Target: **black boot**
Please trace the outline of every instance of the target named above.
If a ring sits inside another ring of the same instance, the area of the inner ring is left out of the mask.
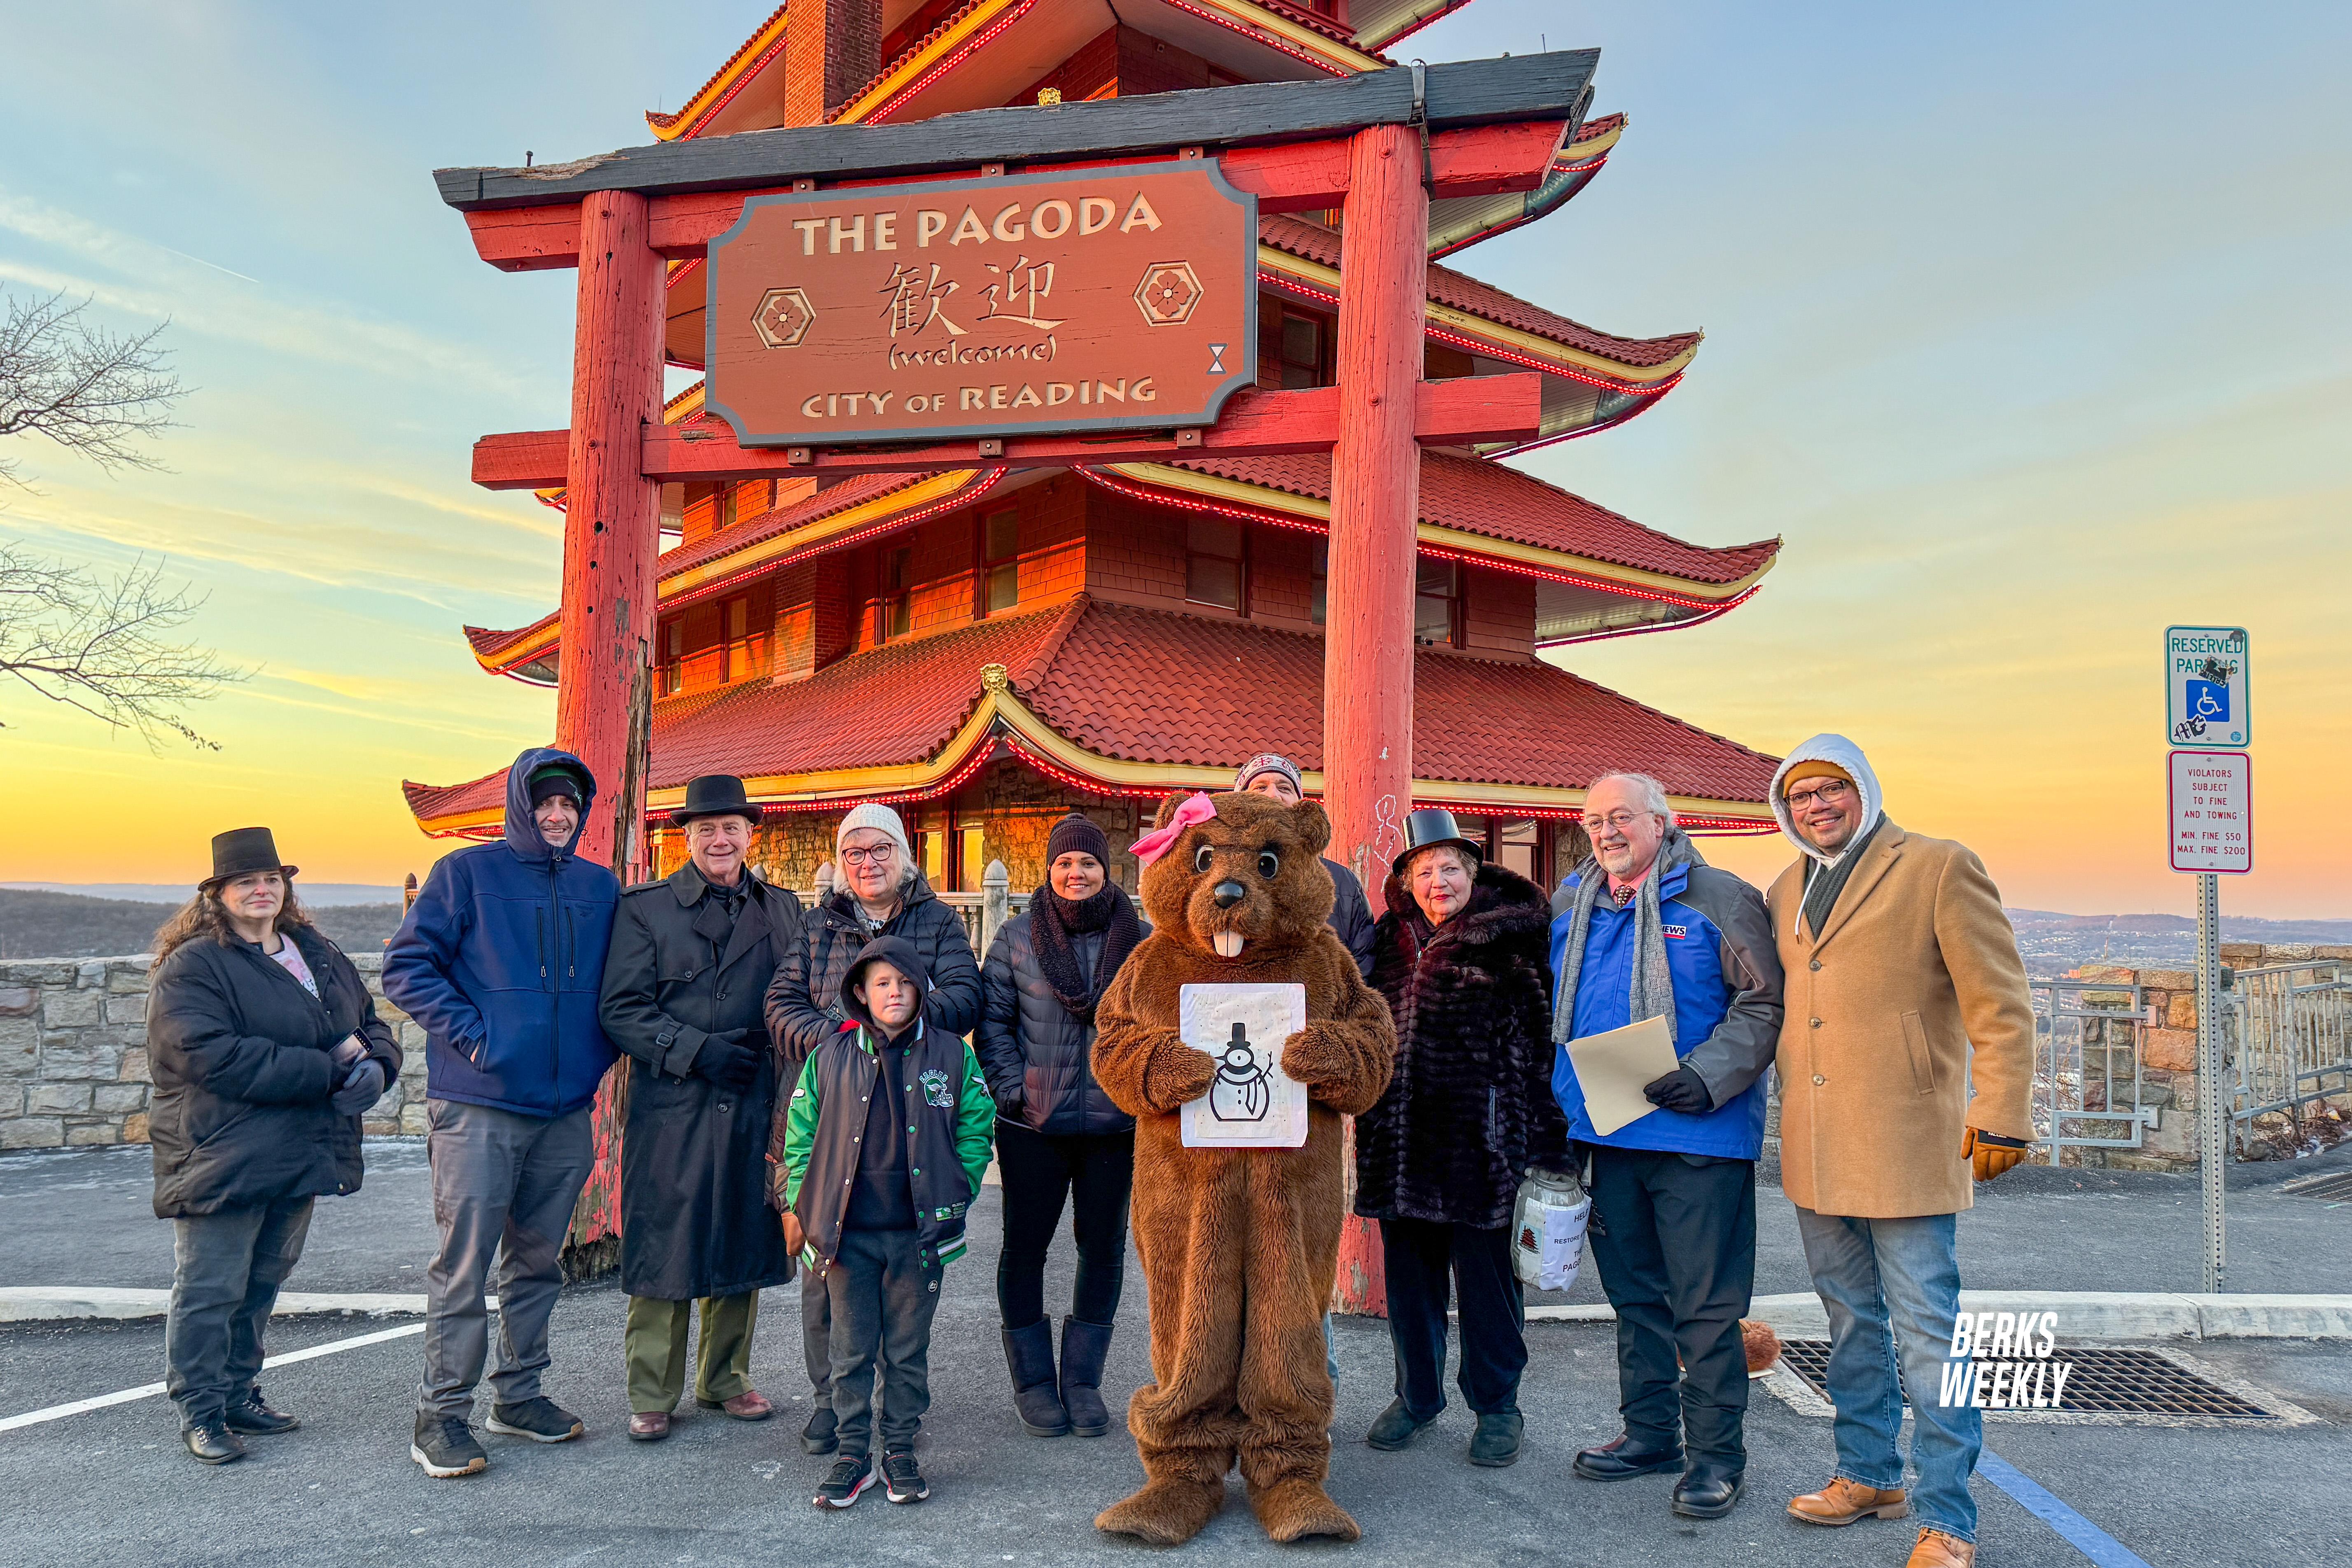
[[[1111,1418],[1097,1389],[1113,1332],[1112,1326],[1087,1322],[1067,1316],[1063,1321],[1060,1373],[1060,1395],[1072,1430],[1080,1436],[1100,1436],[1110,1429]]]
[[[1018,1418],[1024,1430],[1033,1436],[1057,1437],[1070,1431],[1070,1421],[1056,1390],[1052,1327],[1048,1320],[1042,1318],[1020,1330],[1002,1330],[1003,1345],[1014,1391]]]

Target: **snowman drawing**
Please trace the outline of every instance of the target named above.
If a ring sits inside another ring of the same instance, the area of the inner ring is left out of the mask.
[[[1256,1058],[1243,1022],[1234,1023],[1231,1040],[1221,1055],[1210,1098],[1210,1109],[1214,1119],[1223,1121],[1263,1121],[1272,1103],[1267,1070]]]

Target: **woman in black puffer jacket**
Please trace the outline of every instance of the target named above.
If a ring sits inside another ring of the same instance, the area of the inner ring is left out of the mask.
[[[1005,1350],[1022,1425],[1032,1436],[1101,1436],[1110,1424],[1097,1388],[1123,1280],[1127,1211],[1133,1168],[1134,1124],[1095,1083],[1089,1065],[1096,1003],[1146,931],[1128,894],[1108,879],[1109,847],[1101,828],[1075,813],[1055,824],[1048,841],[1048,882],[1034,893],[1027,912],[1006,922],[992,942],[982,971],[983,1009],[974,1046],[998,1109],[998,1161],[1003,1186],[1004,1230],[997,1283]],[[1065,1318],[1059,1378],[1043,1294],[1043,1268],[1066,1198],[1072,1199],[1078,1258],[1072,1314]]]
[[[244,828],[214,838],[214,874],[158,933],[146,1022],[153,1082],[151,1126],[156,1215],[174,1221],[175,1277],[166,1329],[167,1392],[180,1412],[184,1444],[199,1461],[220,1465],[244,1454],[241,1435],[282,1433],[299,1423],[267,1406],[254,1380],[264,1361],[262,1334],[280,1286],[300,1256],[316,1195],[354,1193],[362,1184],[361,1115],[398,1075],[402,1056],[353,965],[301,912],[268,828]]]

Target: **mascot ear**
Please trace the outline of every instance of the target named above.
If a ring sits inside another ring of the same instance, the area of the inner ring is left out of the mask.
[[[1176,811],[1191,795],[1192,792],[1177,792],[1167,795],[1156,809],[1150,826],[1152,830],[1162,829],[1169,826]]]
[[[1331,828],[1328,817],[1320,803],[1310,799],[1303,799],[1290,809],[1300,845],[1309,852],[1320,856],[1330,841]]]

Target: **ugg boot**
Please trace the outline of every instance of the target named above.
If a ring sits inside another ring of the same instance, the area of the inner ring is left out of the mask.
[[[1112,1421],[1097,1389],[1113,1332],[1113,1326],[1086,1322],[1067,1316],[1063,1321],[1059,1380],[1060,1394],[1070,1429],[1079,1436],[1099,1436],[1108,1432]]]
[[[1024,1430],[1032,1436],[1056,1437],[1068,1433],[1071,1424],[1056,1389],[1051,1321],[1042,1318],[1024,1328],[1002,1330],[1003,1345],[1015,1395],[1017,1417]]]

